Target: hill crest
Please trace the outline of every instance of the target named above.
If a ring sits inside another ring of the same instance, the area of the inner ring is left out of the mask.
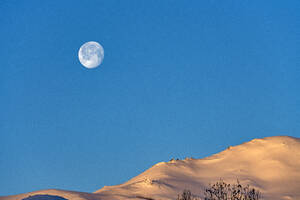
[[[180,192],[184,189],[189,189],[198,196],[202,197],[203,191],[209,184],[222,179],[227,182],[235,182],[237,178],[243,184],[248,184],[258,189],[262,192],[264,199],[281,200],[300,199],[300,139],[287,136],[275,136],[259,139],[255,139],[236,146],[231,146],[223,151],[208,157],[201,159],[187,158],[183,160],[173,160],[166,162],[161,162],[156,164],[139,175],[122,184],[113,186],[106,186],[92,193],[87,193],[57,190],[47,190],[28,193],[14,196],[0,197],[0,200],[21,200],[29,195],[38,194],[48,194],[61,196],[68,199],[89,200],[107,200],[114,199],[118,200],[133,199],[155,199],[164,200],[175,199]]]

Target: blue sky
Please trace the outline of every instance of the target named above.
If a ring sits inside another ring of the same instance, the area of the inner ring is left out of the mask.
[[[122,1],[59,1],[19,1],[5,0],[0,2],[1,47],[0,100],[0,195],[14,194],[49,188],[56,188],[92,192],[106,185],[119,184],[137,175],[158,162],[178,158],[192,157],[201,158],[218,152],[228,147],[257,138],[280,135],[300,136],[300,1],[263,1],[259,0],[231,1],[142,1],[138,0]],[[88,41],[96,41],[104,45],[105,57],[101,66],[91,70],[85,68],[78,62],[77,53],[81,45]]]

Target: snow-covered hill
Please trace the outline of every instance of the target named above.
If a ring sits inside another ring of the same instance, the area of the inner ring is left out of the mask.
[[[106,186],[99,190],[93,193],[86,193],[57,190],[47,190],[5,197],[0,197],[0,200],[20,200],[30,195],[41,194],[47,194],[61,196],[68,199],[81,200],[108,200],[139,199],[158,199],[163,200],[172,199],[176,199],[178,193],[182,192],[183,189],[190,189],[192,193],[202,197],[204,188],[208,186],[209,183],[213,183],[221,178],[226,182],[235,182],[237,178],[243,184],[248,184],[259,189],[263,195],[263,199],[272,200],[300,200],[300,139],[284,136],[277,136],[260,139],[255,139],[251,141],[237,146],[231,147],[222,152],[203,159],[195,159],[175,160],[167,162],[161,162],[125,183],[120,185],[112,186]]]

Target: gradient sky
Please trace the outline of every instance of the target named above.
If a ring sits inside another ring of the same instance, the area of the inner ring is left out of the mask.
[[[235,145],[257,138],[280,135],[300,136],[300,0],[283,1],[237,0],[175,1],[108,0],[104,1],[68,1],[0,0],[1,71],[0,76],[0,195],[14,194],[49,188],[54,188],[92,192],[106,185],[120,184],[137,175],[158,162],[187,157],[201,158],[223,150],[230,145]],[[86,41],[97,41],[103,45],[105,52],[104,62],[96,69],[88,70],[79,63],[77,56],[79,47]]]

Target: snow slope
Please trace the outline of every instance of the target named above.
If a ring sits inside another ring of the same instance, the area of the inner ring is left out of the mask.
[[[243,184],[248,184],[259,189],[263,195],[263,199],[272,200],[300,200],[300,139],[284,136],[278,136],[261,139],[255,139],[251,141],[237,146],[231,147],[222,152],[203,159],[189,159],[165,162],[161,162],[125,183],[120,185],[112,186],[106,186],[99,190],[93,193],[85,193],[56,190],[48,190],[18,195],[4,197],[0,197],[0,200],[20,200],[30,195],[37,194],[48,194],[61,196],[68,199],[85,200],[98,200],[149,199],[159,199],[163,200],[172,199],[176,199],[178,193],[182,192],[183,189],[189,189],[197,196],[202,197],[204,188],[210,183],[213,183],[221,178],[226,182],[235,182],[237,178]]]

